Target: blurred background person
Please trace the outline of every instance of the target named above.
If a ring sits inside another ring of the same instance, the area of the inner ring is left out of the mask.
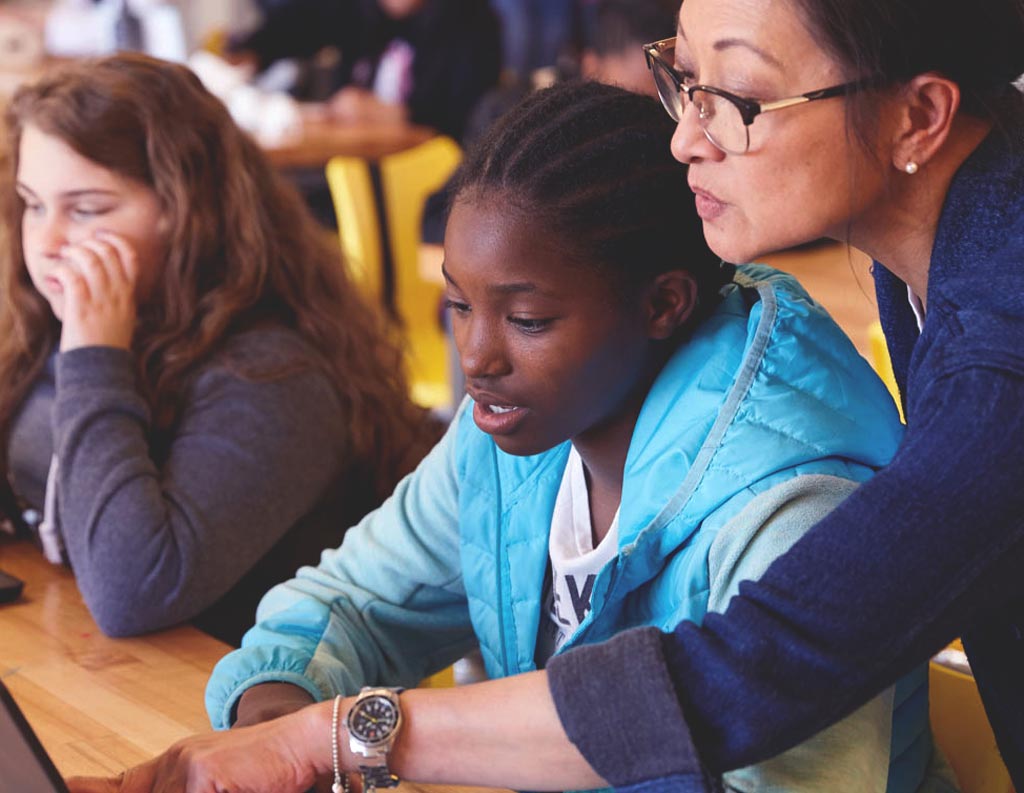
[[[573,0],[490,0],[501,19],[505,77],[505,82],[530,83],[537,70],[552,70],[573,39],[578,23],[577,7]]]
[[[598,0],[592,4],[592,22],[582,27],[583,40],[580,61],[581,77],[619,86],[632,91],[656,97],[657,93],[642,47],[645,43],[667,37],[672,34],[679,5],[678,0]]]
[[[281,0],[266,6],[263,23],[253,31],[232,37],[227,45],[230,57],[251,61],[260,71],[285,58],[311,58],[329,48],[334,54],[333,61],[321,55],[319,61],[327,76],[297,85],[296,90],[301,99],[320,100],[323,116],[339,121],[409,121],[434,128],[461,140],[469,115],[485,92],[498,83],[501,65],[500,22],[488,4],[479,0]]]

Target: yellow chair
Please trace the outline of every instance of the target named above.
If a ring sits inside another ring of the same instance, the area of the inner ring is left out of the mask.
[[[449,688],[455,686],[454,670],[454,666],[448,666],[435,674],[423,679],[419,684],[418,688]]]
[[[883,330],[879,322],[875,321],[869,326],[870,362],[876,373],[887,387],[895,402],[900,413],[901,421],[905,421],[902,411],[902,406]]]
[[[935,740],[946,756],[956,775],[963,793],[1012,793],[1013,787],[1007,770],[997,749],[994,735],[989,724],[973,677],[968,670],[961,643],[957,641],[933,659],[929,667],[930,705],[930,721]]]
[[[354,280],[389,309],[397,321],[406,349],[407,372],[414,401],[427,408],[449,407],[453,400],[449,367],[449,345],[438,317],[443,289],[437,280],[423,279],[418,268],[422,214],[427,197],[442,187],[461,160],[461,149],[448,137],[437,137],[411,149],[382,158],[375,166],[360,158],[334,157],[326,165],[326,174],[336,212],[343,254]],[[387,273],[386,254],[390,253],[391,273]],[[379,190],[374,186],[375,167],[379,176]]]

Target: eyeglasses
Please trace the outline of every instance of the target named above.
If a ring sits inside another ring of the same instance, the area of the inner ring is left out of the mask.
[[[698,122],[706,138],[715,146],[726,153],[743,154],[750,150],[750,128],[756,118],[761,114],[815,101],[849,94],[878,84],[878,79],[868,78],[837,85],[796,96],[763,103],[736,95],[709,85],[684,86],[685,77],[674,67],[675,38],[669,38],[643,46],[648,67],[652,72],[661,102],[672,119],[679,123],[689,102],[698,110]]]

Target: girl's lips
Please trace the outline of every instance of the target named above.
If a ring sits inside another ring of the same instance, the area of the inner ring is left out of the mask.
[[[513,433],[525,418],[528,412],[526,408],[516,406],[509,410],[496,413],[491,411],[490,406],[480,402],[475,402],[473,412],[474,420],[480,430],[491,435],[505,435]]]
[[[711,194],[699,189],[692,188],[695,195],[695,201],[697,212],[701,219],[707,221],[712,221],[722,214],[726,208],[726,204]]]
[[[59,280],[52,276],[46,276],[43,280],[43,284],[48,291],[55,293],[63,293],[63,286]]]

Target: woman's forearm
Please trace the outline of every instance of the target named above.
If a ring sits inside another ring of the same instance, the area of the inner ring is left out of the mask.
[[[548,689],[546,672],[533,672],[513,677],[450,689],[414,689],[401,695],[404,725],[395,746],[393,770],[403,779],[428,783],[467,784],[540,790],[594,788],[608,785],[591,768],[565,734]],[[350,754],[346,762],[355,762]]]
[[[574,789],[606,786],[606,782],[592,770],[563,730],[547,686],[546,673],[534,672],[509,678],[450,689],[412,689],[401,694],[403,724],[389,759],[391,770],[403,779],[424,783],[468,784],[525,789]],[[300,708],[309,695],[301,689],[285,684],[265,684],[249,689],[239,702],[237,727],[261,722]],[[306,707],[306,737],[296,735],[295,743],[307,747],[306,766],[322,770],[331,763],[330,742],[333,700]],[[351,753],[342,721],[356,698],[344,698],[339,709],[340,760],[346,771],[357,771],[361,756]]]

